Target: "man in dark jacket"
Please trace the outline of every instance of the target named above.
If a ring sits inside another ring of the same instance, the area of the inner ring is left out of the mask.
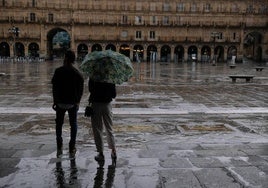
[[[98,154],[94,159],[98,162],[103,163],[105,159],[103,152],[104,148],[103,135],[103,127],[105,127],[107,141],[109,149],[111,149],[111,157],[114,164],[116,163],[116,158],[117,160],[115,141],[113,133],[112,124],[113,126],[112,115],[112,107],[111,102],[116,96],[116,89],[115,84],[109,83],[100,82],[96,82],[90,79],[89,78],[88,87],[90,93],[89,102],[92,103],[93,113],[91,117],[92,131],[93,129],[94,138],[96,147]]]
[[[84,86],[84,80],[81,74],[73,65],[75,61],[75,55],[73,51],[69,50],[65,53],[65,56],[63,65],[55,70],[52,80],[53,102],[53,108],[56,112],[56,130],[57,152],[57,157],[59,157],[62,153],[63,140],[62,137],[62,128],[64,120],[65,112],[67,111],[69,116],[69,120],[71,128],[69,147],[70,156],[74,156],[76,152],[75,143],[76,143],[77,127],[77,112],[79,108],[79,104],[82,97]]]

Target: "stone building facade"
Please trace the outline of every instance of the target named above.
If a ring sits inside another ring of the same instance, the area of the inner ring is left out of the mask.
[[[183,0],[66,0],[0,0],[0,56],[4,57],[23,56],[38,56],[50,58],[60,56],[62,51],[69,47],[76,52],[79,58],[83,58],[86,53],[97,50],[111,49],[122,53],[128,56],[134,61],[151,61],[177,62],[195,59],[201,62],[213,60],[223,62],[236,55],[238,61],[245,57],[252,58],[259,61],[268,59],[268,0],[197,0],[191,1]],[[56,34],[62,32],[66,38],[67,44],[58,46],[53,41]]]

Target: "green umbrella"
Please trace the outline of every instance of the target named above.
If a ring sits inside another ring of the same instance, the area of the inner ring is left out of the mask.
[[[121,84],[126,81],[131,77],[133,73],[133,69],[132,64],[129,58],[122,54],[111,50],[106,50],[104,51],[95,51],[89,54],[87,54],[82,63],[80,67],[82,71],[86,73],[90,78],[96,81],[103,82],[118,84]]]

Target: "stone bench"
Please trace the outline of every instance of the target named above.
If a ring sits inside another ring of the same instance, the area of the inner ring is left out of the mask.
[[[230,65],[228,66],[232,69],[236,67],[236,65]]]
[[[256,71],[262,71],[264,68],[265,67],[255,67]]]
[[[254,79],[252,78],[255,76],[249,75],[230,75],[229,77],[231,78],[233,83],[237,82],[236,81],[236,79],[245,79],[247,83],[248,82],[249,82]]]

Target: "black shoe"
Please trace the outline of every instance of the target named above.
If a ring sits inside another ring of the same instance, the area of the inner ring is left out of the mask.
[[[57,157],[58,158],[63,154],[63,150],[62,147],[58,147],[57,150],[57,155],[56,153]]]
[[[111,153],[112,165],[116,166],[117,156],[118,155],[114,152]]]
[[[70,146],[69,149],[69,157],[71,158],[75,158],[76,150],[75,146]]]
[[[96,157],[95,155],[95,160],[98,162],[104,162],[105,161],[105,157],[104,157],[103,153],[99,153]]]

